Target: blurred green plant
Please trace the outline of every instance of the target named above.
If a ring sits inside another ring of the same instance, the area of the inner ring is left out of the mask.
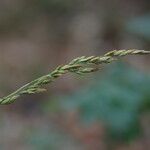
[[[99,70],[101,64],[106,64],[111,62],[115,60],[120,57],[128,55],[143,54],[150,54],[150,51],[131,49],[129,50],[114,50],[107,53],[103,56],[94,56],[86,57],[84,56],[76,58],[66,65],[62,66],[58,66],[55,70],[47,75],[41,77],[25,85],[16,91],[9,95],[0,99],[0,104],[9,104],[13,102],[22,95],[25,94],[32,94],[42,92],[46,90],[43,86],[53,81],[57,78],[69,72],[78,74],[82,75],[83,74],[94,72],[98,70]]]
[[[99,76],[95,78],[95,82],[87,88],[81,89],[69,97],[61,99],[61,105],[63,109],[68,113],[73,111],[78,112],[78,116],[80,121],[84,124],[89,124],[101,121],[105,125],[107,133],[112,137],[118,141],[123,140],[129,141],[133,139],[139,134],[141,130],[140,125],[140,115],[149,111],[150,109],[150,91],[149,93],[150,85],[150,77],[134,69],[129,67],[129,65],[123,63],[119,63],[110,67],[107,72],[105,72],[99,79]]]
[[[131,33],[136,35],[137,36],[142,37],[144,39],[149,41],[150,39],[150,14],[148,14],[135,18],[131,19],[127,24],[126,26],[126,30]]]
[[[79,146],[79,143],[75,142],[75,141],[69,134],[62,132],[52,125],[50,123],[49,126],[43,126],[45,127],[44,129],[42,128],[35,129],[35,128],[31,130],[29,128],[25,135],[24,142],[28,145],[32,147],[32,150],[41,150],[45,149],[56,150],[69,150],[73,148],[76,149],[81,149],[81,146]]]

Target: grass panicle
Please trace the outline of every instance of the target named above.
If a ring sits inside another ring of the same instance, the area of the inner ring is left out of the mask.
[[[150,51],[132,49],[128,50],[114,50],[107,53],[103,56],[96,56],[84,57],[86,56],[79,57],[73,60],[69,63],[67,65],[63,65],[58,67],[53,71],[50,73],[35,80],[34,80],[20,88],[16,91],[9,95],[0,99],[0,104],[8,104],[12,103],[18,98],[22,95],[27,94],[32,94],[42,92],[47,90],[43,87],[43,86],[54,81],[57,78],[63,75],[64,74],[71,72],[72,73],[81,74],[85,74],[97,71],[98,70],[99,70],[101,64],[106,64],[110,63],[115,60],[116,60],[120,57],[128,55],[132,55],[141,54],[139,55],[146,54],[150,54]]]

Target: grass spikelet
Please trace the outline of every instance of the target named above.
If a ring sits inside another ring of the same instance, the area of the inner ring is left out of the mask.
[[[97,71],[98,70],[99,70],[101,64],[106,64],[110,63],[115,60],[116,60],[120,57],[128,55],[137,55],[137,54],[141,55],[146,54],[150,54],[150,51],[132,49],[128,50],[114,50],[107,53],[103,56],[94,56],[86,57],[84,56],[76,58],[66,65],[62,66],[62,65],[57,67],[55,70],[50,73],[35,80],[34,80],[20,88],[16,91],[5,97],[1,98],[0,99],[0,104],[8,104],[12,103],[22,95],[25,94],[32,94],[42,92],[44,92],[46,89],[43,88],[44,85],[54,81],[54,80],[63,75],[69,72],[79,74],[85,74]],[[93,66],[94,64],[94,68]]]

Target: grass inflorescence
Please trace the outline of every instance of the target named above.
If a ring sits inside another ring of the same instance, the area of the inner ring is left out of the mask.
[[[0,99],[0,104],[8,104],[12,103],[23,94],[32,94],[42,92],[47,90],[43,87],[43,86],[54,81],[57,78],[69,72],[79,74],[85,74],[97,71],[98,70],[99,70],[101,64],[106,64],[110,63],[115,60],[116,60],[120,57],[128,55],[133,55],[138,54],[142,55],[143,54],[150,54],[150,51],[131,49],[129,50],[114,50],[109,52],[102,56],[92,56],[86,57],[84,56],[76,58],[66,65],[58,66],[55,70],[50,73],[39,78],[35,80],[34,80],[20,88],[16,91],[9,95]]]

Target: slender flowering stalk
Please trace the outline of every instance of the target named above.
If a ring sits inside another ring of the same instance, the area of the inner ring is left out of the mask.
[[[143,54],[150,54],[150,51],[140,50],[132,49],[130,50],[114,50],[107,53],[103,56],[94,56],[86,57],[84,56],[76,58],[66,65],[60,66],[50,73],[35,80],[27,84],[20,88],[16,91],[9,95],[0,99],[0,104],[8,104],[12,103],[23,94],[32,94],[42,92],[47,90],[43,87],[43,86],[54,81],[57,78],[69,72],[79,74],[84,74],[94,72],[100,69],[100,65],[109,63],[117,59],[122,56],[138,54],[142,55]]]

